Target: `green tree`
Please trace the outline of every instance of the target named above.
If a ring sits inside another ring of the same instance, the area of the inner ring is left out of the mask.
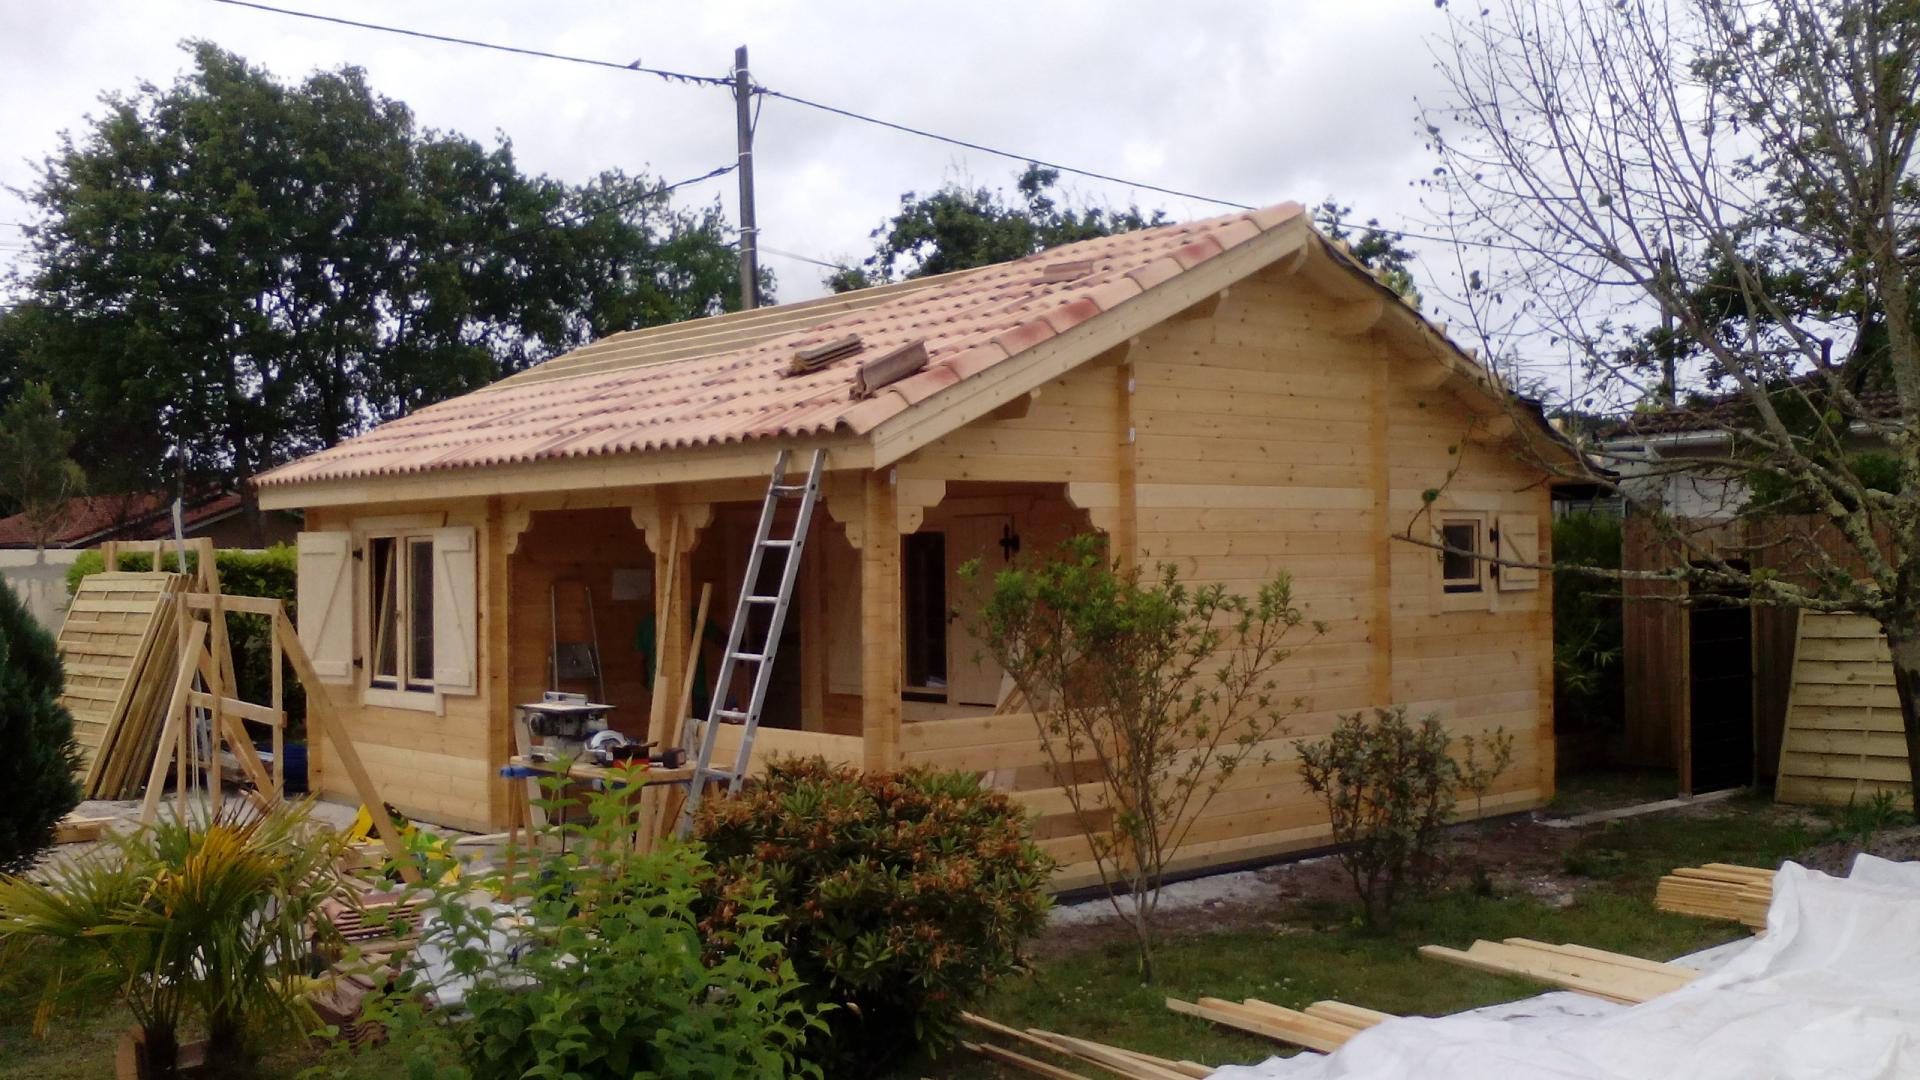
[[[1017,259],[1051,247],[1165,223],[1164,211],[1068,205],[1057,190],[1059,171],[1030,163],[1016,181],[1014,196],[982,186],[969,188],[953,181],[929,195],[908,192],[901,196],[901,211],[873,231],[875,250],[856,268],[844,269],[826,281],[836,293],[905,279],[962,270]]]
[[[71,715],[57,700],[64,684],[62,667],[52,638],[37,624],[10,587],[0,583],[0,746],[7,749],[0,756],[0,814],[0,874],[21,872],[51,843],[53,826],[79,802],[80,791],[74,775],[77,762]]]
[[[104,98],[105,110],[46,160],[30,196],[41,217],[30,232],[34,267],[21,280],[32,323],[26,366],[48,378],[77,423],[78,455],[104,489],[238,484],[265,468],[352,436],[370,425],[472,389],[600,334],[721,311],[737,297],[737,269],[717,207],[695,212],[674,208],[651,179],[611,171],[580,188],[521,172],[506,141],[489,148],[453,133],[420,128],[404,104],[376,93],[357,68],[323,71],[291,84],[207,43],[190,45],[193,69],[172,84]]]
[[[26,383],[19,395],[0,411],[0,493],[25,520],[36,548],[42,552],[68,519],[71,500],[85,489],[85,474],[70,456],[73,440],[62,421],[46,383]]]
[[[1422,298],[1414,282],[1411,265],[1415,253],[1401,245],[1401,235],[1383,228],[1377,218],[1371,218],[1362,226],[1352,225],[1353,207],[1342,205],[1329,195],[1312,213],[1315,224],[1328,239],[1346,244],[1351,255],[1362,265],[1375,272],[1394,291],[1418,309]]]

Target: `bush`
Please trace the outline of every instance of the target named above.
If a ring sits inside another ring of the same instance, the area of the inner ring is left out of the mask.
[[[1622,728],[1625,707],[1623,629],[1619,582],[1565,568],[1576,565],[1617,571],[1621,566],[1623,531],[1619,518],[1597,513],[1572,513],[1553,522],[1553,552],[1557,566],[1553,581],[1555,700],[1556,727],[1563,732],[1580,731],[1610,733]]]
[[[528,856],[526,886],[499,873],[444,881],[434,889],[420,924],[421,943],[393,991],[370,1002],[363,1018],[387,1030],[408,1061],[409,1075],[514,1080],[524,1077],[689,1080],[768,1080],[821,1075],[797,1054],[818,1021],[816,1011],[800,1001],[801,982],[776,934],[781,920],[766,884],[751,875],[729,875],[721,882],[695,845],[671,844],[649,855],[633,852],[634,809],[630,797],[616,791],[591,794],[583,824],[554,825]],[[725,928],[708,932],[697,921],[704,900],[725,916]],[[340,1050],[337,1072],[353,1075],[354,1051]],[[425,994],[446,1008],[427,1009]]]
[[[46,884],[0,877],[0,942],[48,950],[59,973],[49,986],[74,1001],[118,994],[143,1032],[150,1075],[173,1075],[180,1031],[188,1024],[204,1027],[208,1037],[207,1061],[229,1075],[248,1075],[249,1055],[263,1034],[305,1034],[318,1025],[303,995],[309,985],[296,959],[306,954],[318,905],[338,886],[336,865],[344,842],[332,830],[308,827],[305,805],[282,805],[264,815],[241,803],[234,803],[212,820],[163,816],[153,825],[50,872]]]
[[[918,1048],[937,1053],[951,1045],[958,1014],[1018,965],[1020,947],[1043,927],[1049,903],[1045,890],[1052,862],[1030,840],[1023,810],[1002,795],[983,790],[974,774],[915,769],[896,774],[864,774],[815,759],[774,763],[763,780],[739,798],[704,803],[696,827],[727,888],[764,876],[788,922],[778,930],[814,1000],[839,1006],[827,1015],[828,1030],[811,1052],[832,1076],[876,1075]],[[717,926],[729,922],[721,909],[712,918]]]
[[[1334,840],[1341,845],[1337,857],[1351,879],[1368,924],[1392,907],[1404,887],[1423,885],[1434,865],[1438,839],[1462,793],[1482,797],[1512,760],[1512,738],[1499,729],[1486,741],[1487,760],[1479,761],[1475,739],[1463,735],[1461,761],[1449,754],[1452,737],[1435,713],[1410,725],[1404,706],[1377,710],[1371,722],[1361,712],[1340,718],[1328,739],[1300,745],[1301,771],[1308,788],[1326,799]]]
[[[216,563],[224,593],[281,600],[293,619],[297,584],[297,554],[293,545],[279,544],[260,551],[227,549],[217,552]],[[263,704],[269,700],[271,688],[271,631],[264,617],[230,614],[226,617],[240,699]],[[283,704],[288,715],[287,741],[304,740],[305,690],[296,680],[285,680]],[[99,550],[83,552],[66,573],[70,596],[85,577],[104,571],[104,562]],[[119,562],[123,571],[144,572],[152,569],[152,559],[147,553],[122,553]],[[179,563],[174,553],[168,552],[162,556],[162,569],[176,569]],[[197,569],[198,555],[190,550],[187,561],[189,570]]]
[[[37,625],[13,590],[0,583],[0,794],[0,873],[21,871],[52,842],[53,826],[79,802],[80,790],[73,774],[78,762],[71,714],[57,701],[65,680],[53,638]]]

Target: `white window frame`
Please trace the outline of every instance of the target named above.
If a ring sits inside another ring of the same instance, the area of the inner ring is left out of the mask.
[[[357,644],[359,679],[363,703],[439,713],[444,712],[443,693],[430,674],[424,681],[410,678],[413,605],[411,574],[413,545],[426,545],[429,565],[436,574],[439,568],[433,551],[434,530],[430,528],[395,528],[370,530],[359,538],[360,567],[356,595],[361,616]],[[391,678],[377,675],[379,599],[374,593],[374,551],[377,541],[392,540],[397,574],[394,591],[396,599],[395,625],[399,635],[395,643],[395,675]],[[426,617],[434,618],[430,586]]]

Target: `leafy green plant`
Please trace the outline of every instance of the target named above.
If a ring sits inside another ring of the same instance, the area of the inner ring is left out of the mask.
[[[47,872],[45,884],[14,877],[0,878],[0,942],[49,949],[61,976],[49,984],[63,995],[118,994],[144,1034],[147,1067],[157,1075],[173,1075],[183,1024],[197,1022],[208,1032],[208,1062],[243,1073],[260,1038],[277,1034],[305,1034],[317,1025],[302,995],[310,985],[298,963],[310,947],[312,915],[337,885],[336,867],[342,841],[331,829],[309,827],[306,804],[282,806],[263,814],[242,803],[231,803],[212,819],[163,817],[146,829],[114,839],[100,850]]]
[[[815,1054],[833,1076],[878,1075],[916,1047],[937,1052],[950,1046],[958,1014],[1019,965],[1021,946],[1045,925],[1050,859],[1031,842],[1024,811],[1002,794],[983,790],[975,774],[914,769],[895,774],[865,774],[815,758],[774,763],[763,780],[736,799],[711,801],[702,806],[696,830],[719,870],[709,902],[709,926],[728,928],[727,893],[763,876],[788,920],[779,930],[814,1000],[835,1005]]]
[[[1461,794],[1482,798],[1512,760],[1512,737],[1498,729],[1482,743],[1463,735],[1460,759],[1449,753],[1453,738],[1435,713],[1410,724],[1404,706],[1376,710],[1371,721],[1361,712],[1341,717],[1327,738],[1299,746],[1301,774],[1308,789],[1322,796],[1328,807],[1333,837],[1340,846],[1337,857],[1351,880],[1367,924],[1375,923],[1409,887],[1419,887],[1435,864],[1437,844]]]
[[[292,545],[280,544],[261,550],[223,549],[215,554],[222,590],[230,595],[254,596],[281,600],[290,618],[294,617],[297,585],[297,553]],[[265,618],[231,612],[227,616],[228,635],[241,699],[263,704],[269,700],[271,683],[271,630]],[[287,739],[297,741],[304,739],[305,689],[296,679],[285,681],[283,703],[288,715]],[[87,576],[104,571],[103,557],[97,550],[82,553],[66,571],[70,596]],[[120,554],[119,567],[126,572],[145,572],[153,568],[150,554],[129,552]],[[161,570],[178,570],[178,557],[168,550],[162,555]],[[198,569],[198,554],[190,551],[186,559],[189,573]]]
[[[1863,802],[1853,797],[1845,806],[1835,810],[1832,838],[1849,840],[1863,845],[1871,842],[1876,834],[1887,829],[1914,822],[1916,816],[1900,808],[1900,799],[1893,791],[1876,791]]]
[[[1322,633],[1293,601],[1290,578],[1280,573],[1251,596],[1228,593],[1220,584],[1189,587],[1174,564],[1161,564],[1152,575],[1109,562],[1103,537],[1082,535],[1066,542],[1048,559],[999,571],[978,601],[971,630],[1035,709],[1037,736],[1062,788],[1113,908],[1133,929],[1143,980],[1151,981],[1154,920],[1166,867],[1206,808],[1243,765],[1272,761],[1266,745],[1280,736],[1289,703],[1276,700],[1272,672],[1292,653],[1286,641],[1303,623]],[[961,568],[966,581],[978,581],[978,562]]]
[[[71,715],[57,700],[64,683],[62,664],[52,638],[37,625],[13,590],[0,583],[0,747],[6,748],[0,755],[0,797],[0,872],[20,872],[51,843],[53,826],[78,803],[80,792],[74,776],[77,760]]]
[[[778,935],[782,920],[768,885],[752,874],[716,874],[697,845],[671,843],[650,854],[632,850],[637,811],[617,774],[608,791],[588,796],[585,816],[548,828],[527,851],[512,879],[501,870],[431,886],[418,947],[392,990],[369,1001],[364,1018],[388,1031],[414,1075],[499,1080],[522,1078],[760,1080],[821,1075],[797,1053],[820,1023],[817,1010],[800,999],[801,982]],[[332,1067],[350,1075],[358,1052],[343,1049]],[[724,915],[703,927],[702,909]],[[558,805],[559,783],[550,783],[551,805]]]

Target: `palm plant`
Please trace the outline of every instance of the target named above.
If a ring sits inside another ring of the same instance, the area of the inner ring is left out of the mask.
[[[305,804],[262,812],[235,802],[218,815],[167,818],[47,875],[45,883],[0,876],[0,942],[21,941],[54,947],[57,976],[50,984],[69,993],[110,990],[125,1003],[143,1034],[146,1065],[155,1076],[176,1073],[182,1023],[197,1019],[206,1026],[208,1061],[228,1065],[243,1062],[249,1036],[310,1030],[315,1020],[302,995],[308,984],[301,969],[316,908],[338,885],[336,868],[342,841],[332,831],[309,827]]]

